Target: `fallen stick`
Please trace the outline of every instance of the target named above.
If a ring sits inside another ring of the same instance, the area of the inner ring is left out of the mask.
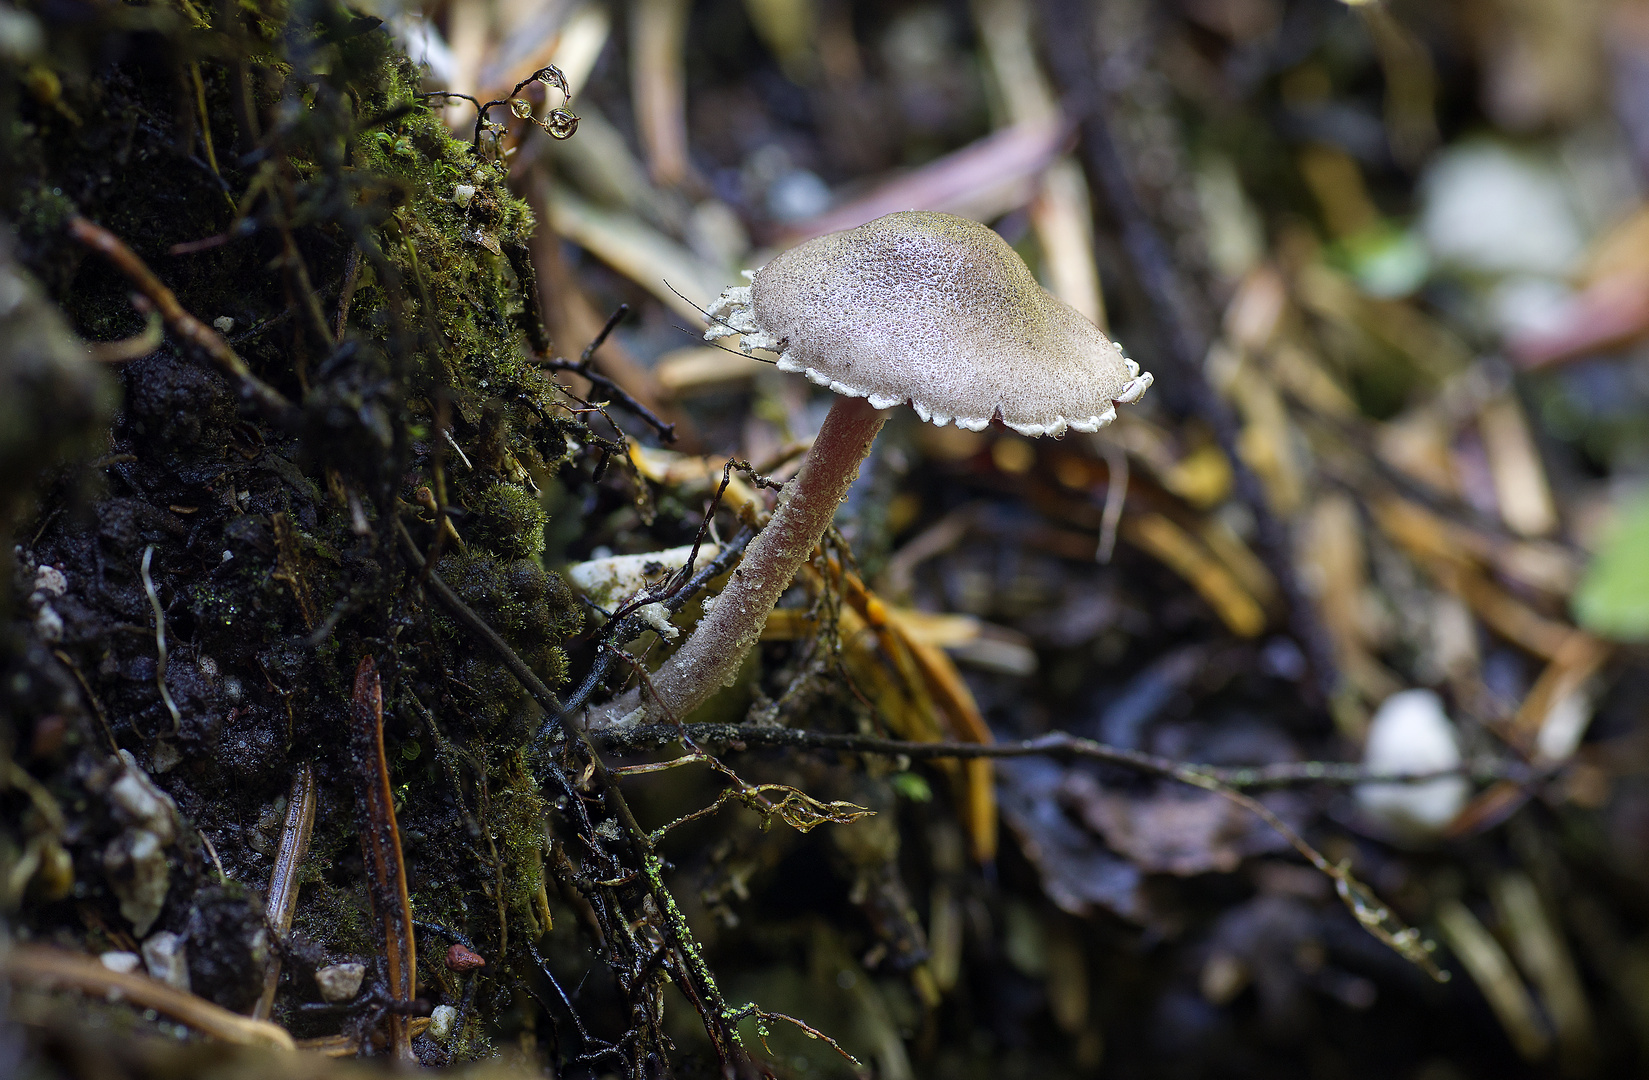
[[[140,1008],[153,1009],[221,1041],[242,1045],[297,1049],[292,1036],[279,1025],[237,1014],[202,998],[140,974],[113,971],[94,957],[48,946],[22,945],[14,946],[0,962],[0,968],[11,981],[41,988],[72,987],[91,995],[107,995],[118,992]]]

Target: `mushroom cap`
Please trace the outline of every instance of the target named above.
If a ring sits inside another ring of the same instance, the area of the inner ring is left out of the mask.
[[[982,431],[995,416],[1022,435],[1060,435],[1068,428],[1091,432],[1115,419],[1114,403],[1136,401],[1152,381],[1105,334],[1072,308],[1042,288],[1019,256],[993,229],[964,218],[939,212],[911,211],[890,214],[856,228],[816,237],[780,254],[755,273],[750,286],[726,290],[709,314],[720,321],[706,337],[740,334],[743,347],[778,349],[780,370],[799,372],[840,394],[868,398],[876,409],[909,402],[924,420]]]

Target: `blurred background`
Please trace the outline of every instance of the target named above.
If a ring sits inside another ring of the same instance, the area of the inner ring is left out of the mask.
[[[995,774],[1005,833],[993,872],[970,868],[957,827],[917,776],[902,792],[903,855],[834,855],[868,924],[827,930],[831,900],[767,896],[787,933],[741,924],[789,969],[751,963],[751,992],[783,999],[805,960],[814,1012],[835,1010],[883,1075],[1582,1075],[1649,1070],[1649,790],[1644,783],[1649,595],[1649,208],[1649,5],[1604,0],[1349,4],[1328,0],[880,3],[839,0],[639,0],[629,5],[461,1],[385,13],[433,87],[498,97],[528,69],[553,61],[568,75],[581,125],[573,140],[523,139],[512,152],[512,179],[540,216],[537,257],[559,349],[571,355],[621,302],[634,312],[596,357],[635,396],[680,422],[687,452],[778,464],[818,426],[828,395],[697,340],[701,306],[786,245],[904,208],[947,210],[993,225],[1049,289],[1105,328],[1158,377],[1153,392],[1102,433],[1051,441],[892,422],[841,519],[867,582],[956,663],[998,739],[1060,730],[1186,760],[1233,764],[1364,758],[1372,769],[1477,767],[1477,781],[1406,790],[1301,788],[1266,798],[1439,942],[1453,982],[1437,985],[1359,931],[1324,878],[1280,857],[1281,840],[1214,797],[1092,765],[1004,761]],[[630,502],[615,499],[551,554],[570,561],[656,546]],[[801,863],[751,848],[706,872],[724,884],[741,858],[766,882],[793,882]],[[832,1068],[799,1038],[783,1055],[800,1072]],[[901,932],[920,940],[904,965],[887,959]]]

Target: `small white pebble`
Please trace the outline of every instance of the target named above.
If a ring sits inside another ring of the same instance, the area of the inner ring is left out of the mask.
[[[190,991],[190,980],[184,941],[179,935],[169,931],[161,931],[153,934],[142,943],[142,955],[145,966],[150,977],[186,992]]]
[[[348,1001],[356,996],[364,979],[365,965],[354,961],[326,966],[316,970],[315,978],[323,999],[333,1003]]]
[[[454,1032],[458,1018],[458,1010],[451,1005],[442,1005],[434,1008],[430,1017],[430,1023],[427,1034],[435,1040],[445,1042]]]
[[[212,324],[221,334],[227,334],[231,332],[235,324],[235,320],[227,316],[221,316],[213,320]]]
[[[1396,774],[1424,774],[1458,767],[1462,760],[1455,729],[1435,692],[1418,688],[1388,696],[1372,719],[1365,744],[1364,764],[1371,771]],[[1443,776],[1417,783],[1367,783],[1357,786],[1356,797],[1364,811],[1399,832],[1414,838],[1436,835],[1454,819],[1470,796],[1470,783],[1464,776]]]
[[[467,207],[476,193],[476,187],[468,184],[457,184],[454,189],[453,200],[459,207]]]
[[[110,951],[100,955],[99,959],[106,968],[117,973],[131,973],[137,970],[142,960],[138,953],[126,951]]]
[[[233,553],[228,549],[224,549],[221,554],[223,563],[229,561],[233,558]]]
[[[152,746],[150,760],[150,772],[157,774],[163,774],[169,771],[183,760],[181,753],[174,743],[168,740],[157,740]]]

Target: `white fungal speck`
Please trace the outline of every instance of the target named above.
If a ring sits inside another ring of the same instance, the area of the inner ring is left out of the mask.
[[[34,585],[34,592],[50,597],[56,597],[64,595],[67,590],[67,583],[65,575],[54,566],[43,564],[37,569]]]
[[[639,606],[637,613],[648,625],[668,640],[674,641],[680,636],[680,630],[670,622],[668,610],[660,601]]]
[[[452,199],[459,207],[467,207],[475,195],[477,190],[474,185],[466,184],[459,184],[455,186]]]
[[[61,617],[50,604],[46,603],[41,605],[35,619],[36,632],[43,641],[50,643],[55,643],[62,640],[64,633],[64,623]]]

